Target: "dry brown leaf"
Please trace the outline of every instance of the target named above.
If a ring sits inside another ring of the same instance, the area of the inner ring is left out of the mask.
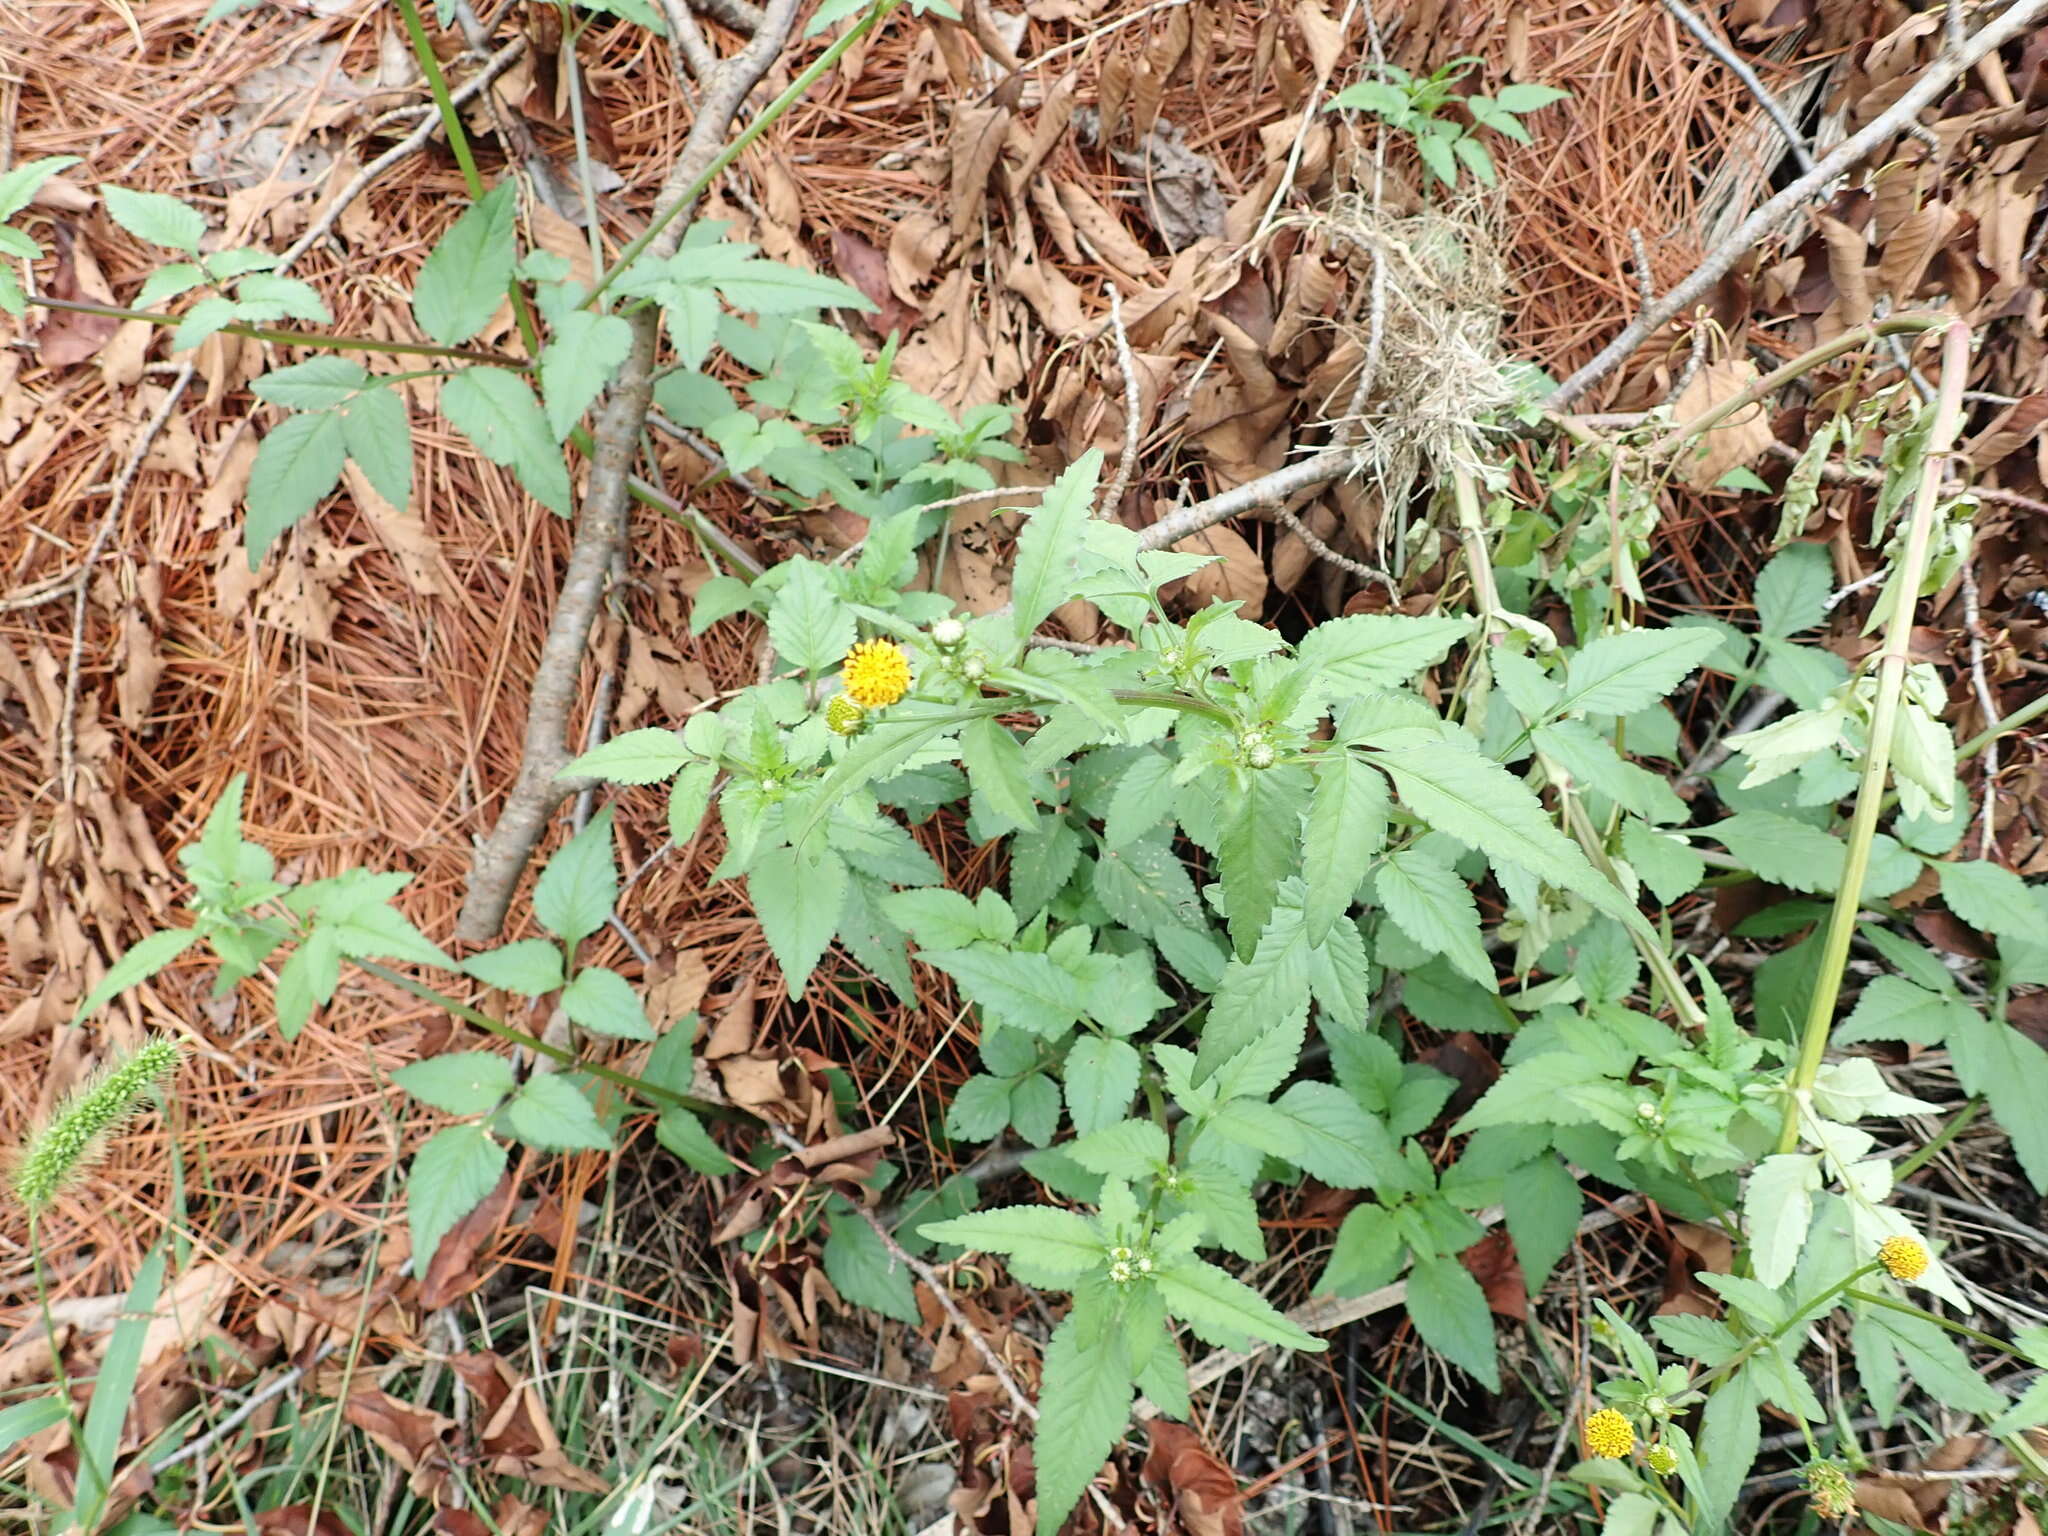
[[[1152,259],[1115,216],[1079,184],[1057,179],[1054,184],[1061,205],[1072,223],[1077,234],[1123,277],[1132,282],[1149,281],[1155,268]]]
[[[1177,543],[1173,548],[1184,553],[1219,555],[1223,558],[1192,573],[1184,579],[1183,594],[1197,609],[1215,601],[1241,601],[1244,605],[1239,615],[1250,620],[1261,617],[1268,580],[1264,566],[1248,541],[1225,524],[1217,524]]]
[[[1504,1229],[1498,1229],[1459,1254],[1460,1262],[1479,1281],[1491,1312],[1525,1322],[1528,1314],[1527,1284],[1510,1236]]]
[[[443,596],[458,586],[444,559],[440,544],[419,512],[411,506],[401,510],[383,498],[352,458],[344,467],[345,482],[355,506],[392,555],[407,586],[422,597]]]
[[[1735,417],[1706,433],[1696,448],[1689,448],[1677,468],[1685,483],[1697,490],[1711,489],[1731,468],[1750,465],[1767,450],[1772,439],[1768,412],[1761,404],[1740,410]],[[1756,365],[1746,358],[1715,361],[1701,368],[1675,402],[1675,419],[1684,423],[1740,393],[1759,377]]]
[[[1039,260],[1035,247],[1026,244],[1015,253],[1003,274],[1003,281],[1010,289],[1025,298],[1046,328],[1056,337],[1065,338],[1091,329],[1083,308],[1081,291],[1060,268]]]
[[[651,981],[645,992],[650,1018],[658,1030],[664,1033],[696,1011],[706,991],[711,975],[702,950],[690,949],[676,953],[670,963],[673,968],[667,976]]]
[[[416,1473],[446,1460],[445,1436],[454,1426],[453,1419],[408,1405],[380,1390],[366,1389],[355,1392],[344,1402],[344,1419],[362,1431],[409,1473]]]
[[[119,318],[51,309],[36,335],[39,357],[50,369],[61,370],[94,357],[121,326]],[[68,225],[61,222],[55,225],[55,243],[59,260],[46,288],[51,297],[69,301],[112,306],[114,299],[90,251]]]
[[[877,307],[874,314],[862,317],[877,335],[885,337],[892,333],[907,333],[922,317],[922,311],[913,304],[906,302],[892,290],[889,258],[858,232],[850,229],[834,229],[831,239],[834,264],[841,277],[854,286]]]
[[[1887,238],[1879,262],[1879,282],[1897,304],[1903,305],[1920,294],[1931,262],[1953,233],[1961,215],[1949,203],[1939,202],[1904,216]]]
[[[1983,431],[1965,443],[1961,452],[1980,470],[1989,469],[2033,440],[2048,421],[2048,392],[2029,395],[2002,411]]]
[[[494,1239],[511,1206],[516,1188],[510,1171],[502,1175],[489,1194],[450,1228],[431,1255],[421,1285],[421,1305],[431,1312],[473,1291],[485,1278],[476,1268],[477,1254]]]
[[[1234,1472],[1191,1428],[1156,1416],[1145,1423],[1150,1446],[1142,1471],[1143,1478],[1163,1491],[1174,1521],[1171,1529],[1187,1536],[1241,1536],[1244,1529],[1244,1500]]]
[[[1011,117],[1010,109],[1000,106],[979,107],[963,106],[956,110],[950,136],[949,229],[956,254],[969,243],[969,236],[977,231],[991,173],[1004,144]]]
[[[142,726],[149,717],[149,708],[165,665],[155,633],[146,616],[139,608],[130,607],[123,617],[116,653],[116,688],[118,715],[123,724],[133,728]]]
[[[1835,285],[1841,323],[1847,327],[1866,324],[1871,316],[1871,302],[1865,268],[1869,243],[1860,232],[1828,214],[1815,214],[1815,222],[1823,237],[1827,249],[1830,273]]]
[[[1345,39],[1342,26],[1311,0],[1298,0],[1293,12],[1318,79],[1329,80],[1342,53]]]

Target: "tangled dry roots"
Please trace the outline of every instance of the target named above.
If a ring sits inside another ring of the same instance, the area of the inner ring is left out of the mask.
[[[1384,261],[1377,366],[1365,399],[1355,399],[1356,372],[1322,406],[1329,428],[1348,434],[1358,450],[1360,466],[1388,508],[1404,507],[1422,474],[1447,481],[1451,470],[1479,471],[1478,447],[1489,419],[1516,400],[1501,344],[1508,279],[1496,216],[1489,203],[1469,198],[1447,207],[1400,213],[1355,192],[1284,221],[1306,231],[1314,247],[1357,267],[1356,300],[1348,311],[1330,322],[1354,348],[1363,368],[1373,341],[1372,265]]]

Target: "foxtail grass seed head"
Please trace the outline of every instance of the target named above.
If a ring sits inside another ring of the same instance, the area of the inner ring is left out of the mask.
[[[1910,1236],[1896,1235],[1886,1239],[1879,1247],[1878,1256],[1880,1262],[1891,1277],[1902,1282],[1916,1282],[1926,1271],[1930,1263],[1928,1251],[1922,1243]]]
[[[10,1180],[15,1195],[31,1215],[40,1215],[70,1181],[103,1152],[107,1140],[131,1117],[150,1088],[172,1077],[183,1058],[179,1047],[167,1037],[152,1037],[137,1051],[74,1088],[44,1124],[32,1132],[12,1170]]]
[[[1626,1416],[1616,1409],[1608,1408],[1591,1414],[1584,1423],[1584,1442],[1589,1455],[1602,1459],[1624,1459],[1631,1453],[1635,1444],[1634,1428]]]
[[[908,658],[901,648],[886,640],[871,639],[856,643],[848,652],[842,664],[841,682],[846,694],[863,709],[881,708],[898,702],[909,691],[911,675]]]
[[[1837,1463],[1816,1461],[1805,1469],[1805,1481],[1814,1513],[1823,1519],[1835,1521],[1845,1520],[1856,1512],[1854,1489],[1847,1474]]]

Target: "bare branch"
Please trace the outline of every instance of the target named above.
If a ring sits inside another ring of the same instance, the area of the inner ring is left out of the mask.
[[[1355,457],[1349,449],[1328,449],[1199,503],[1176,509],[1140,532],[1139,543],[1142,549],[1164,549],[1221,521],[1255,509],[1280,505],[1302,490],[1337,479],[1351,468]]]
[[[1705,257],[1697,268],[1658,302],[1641,313],[1606,348],[1557,388],[1542,404],[1543,410],[1561,411],[1635,353],[1644,340],[1707,293],[1738,260],[1837,178],[1916,123],[1918,114],[1967,69],[2048,14],[2048,0],[2018,0],[1958,49],[1945,51],[1890,108],[1815,164],[1814,168],[1760,206]]]
[[[1663,0],[1664,7],[1720,62],[1740,81],[1780,132],[1803,173],[1813,170],[1814,162],[1804,139],[1789,115],[1748,64],[1698,16],[1679,0]]]
[[[589,637],[615,551],[624,547],[634,457],[651,408],[659,313],[650,307],[631,316],[633,346],[593,426],[595,451],[560,594],[533,682],[520,771],[490,836],[477,847],[457,932],[466,942],[486,942],[500,932],[517,882],[556,808],[584,785],[558,776],[569,760],[565,739]],[[774,0],[748,44],[714,69],[704,86],[694,124],[657,203],[664,226],[646,253],[657,262],[673,254],[688,224],[688,205],[669,213],[718,156],[739,109],[782,49],[794,24],[799,0]]]
[[[1122,379],[1126,417],[1123,448],[1110,489],[1100,505],[1098,515],[1113,519],[1117,517],[1123,500],[1135,475],[1139,449],[1141,398],[1135,364],[1123,319],[1120,292],[1111,282],[1108,287],[1111,304],[1110,326]]]

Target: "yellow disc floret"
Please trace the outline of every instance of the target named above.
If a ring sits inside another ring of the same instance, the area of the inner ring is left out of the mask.
[[[1845,1520],[1856,1512],[1857,1506],[1853,1485],[1845,1471],[1835,1463],[1814,1463],[1805,1468],[1805,1480],[1814,1512],[1825,1520]]]
[[[1930,1256],[1924,1245],[1911,1236],[1896,1235],[1886,1239],[1879,1247],[1878,1258],[1889,1275],[1898,1281],[1909,1282],[1917,1280],[1927,1271]]]
[[[1653,1471],[1662,1476],[1668,1476],[1677,1470],[1678,1462],[1677,1453],[1668,1445],[1660,1443],[1649,1447],[1645,1454],[1645,1459]]]
[[[899,701],[908,691],[911,680],[908,658],[898,646],[886,640],[872,639],[856,643],[848,652],[842,664],[841,681],[846,693],[857,704],[866,709],[881,708]]]
[[[1586,1449],[1591,1456],[1603,1459],[1622,1459],[1630,1454],[1635,1444],[1634,1427],[1620,1411],[1609,1408],[1593,1413],[1584,1422],[1584,1438]]]

